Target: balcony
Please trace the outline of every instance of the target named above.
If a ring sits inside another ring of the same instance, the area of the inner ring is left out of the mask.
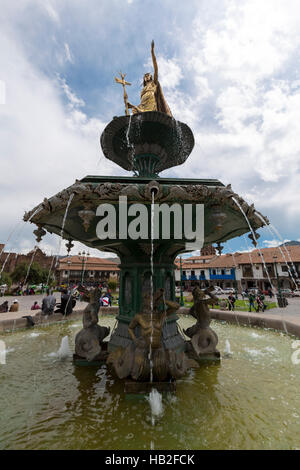
[[[210,270],[210,280],[235,280],[235,270],[233,267],[230,271],[230,275],[229,273],[221,273],[216,271],[215,274],[211,268]]]

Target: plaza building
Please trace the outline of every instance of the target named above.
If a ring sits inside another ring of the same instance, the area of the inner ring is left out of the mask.
[[[229,253],[222,255],[217,255],[197,256],[181,259],[181,267],[179,256],[175,261],[175,276],[176,284],[180,285],[180,268],[182,273],[181,278],[184,289],[189,289],[197,285],[201,287],[216,286],[223,288],[235,288],[240,292],[250,288],[258,288],[262,290],[268,290],[272,285],[277,288],[279,282],[280,288],[284,289],[288,288],[294,290],[299,283],[300,277],[300,245],[289,245],[273,248],[255,249],[249,252],[243,252]]]
[[[110,279],[115,279],[118,283],[119,279],[119,269],[118,265],[120,261],[118,258],[102,258],[76,255],[67,257],[61,258],[57,267],[58,279],[60,284],[77,284],[81,283],[87,285],[91,285],[105,283]]]
[[[40,248],[36,247],[32,250],[26,254],[20,254],[15,252],[7,251],[2,251],[4,247],[4,244],[0,244],[0,266],[6,265],[4,267],[4,272],[11,274],[15,269],[19,265],[25,263],[28,265],[30,264],[32,260],[40,265],[43,269],[50,269],[53,264],[53,256],[49,256],[44,253]]]

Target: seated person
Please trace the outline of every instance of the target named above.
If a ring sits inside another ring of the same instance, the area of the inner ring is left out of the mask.
[[[31,308],[31,310],[40,310],[41,308],[38,304],[38,303],[39,302],[35,301]]]
[[[9,310],[9,312],[15,312],[19,311],[19,302],[15,299]]]
[[[8,301],[3,302],[0,306],[0,312],[3,313],[8,311]]]
[[[100,306],[106,307],[110,305],[110,300],[108,296],[106,295],[108,294],[104,294],[100,299]]]
[[[56,304],[56,300],[54,296],[50,292],[50,290],[47,290],[47,296],[43,299],[42,304],[42,313],[45,315],[49,315],[53,313]]]
[[[58,313],[62,313],[64,315],[68,315],[72,314],[73,308],[74,308],[76,304],[76,300],[75,300],[70,293],[69,295],[67,289],[63,290],[61,298],[61,304],[60,304],[58,309],[54,312]]]

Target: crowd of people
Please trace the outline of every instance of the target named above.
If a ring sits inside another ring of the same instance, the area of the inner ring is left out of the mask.
[[[61,313],[65,315],[70,315],[75,307],[77,300],[82,300],[83,292],[87,289],[82,286],[74,286],[76,285],[61,289],[61,302],[57,304],[56,298],[50,289],[48,289],[46,295],[43,299],[41,305],[35,300],[30,309],[33,311],[41,311],[42,315],[50,315],[54,313]],[[105,288],[105,292],[100,299],[100,306],[105,307],[112,306],[113,301],[113,297],[110,290],[104,286],[100,285],[99,288]],[[15,312],[19,311],[19,302],[16,298],[9,308],[9,303],[6,299],[0,306],[0,312]],[[32,295],[29,289],[28,292],[22,291],[25,295]]]
[[[251,312],[253,307],[253,310],[257,312],[261,311],[263,312],[266,310],[267,306],[265,303],[265,295],[262,293],[254,294],[250,292],[248,295],[249,308],[249,312]],[[230,311],[234,311],[235,309],[235,305],[237,298],[233,293],[230,293],[227,299],[222,299],[220,302],[220,307],[223,309],[227,309]]]
[[[10,312],[15,312],[19,311],[19,303],[17,299],[15,299],[12,303],[10,307],[9,308],[9,303],[8,301],[4,301],[0,306],[0,313],[4,313],[9,311]]]

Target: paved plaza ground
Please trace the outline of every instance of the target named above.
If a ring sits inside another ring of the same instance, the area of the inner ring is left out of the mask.
[[[0,304],[7,300],[9,303],[9,307],[15,299],[19,302],[19,312],[14,312],[0,313],[0,320],[6,320],[11,319],[20,318],[24,315],[36,314],[40,310],[31,311],[31,307],[36,300],[41,307],[43,298],[45,297],[45,294],[38,294],[40,295],[18,296],[15,297],[11,296],[6,296],[0,297]],[[85,302],[76,301],[76,305],[74,310],[81,310],[88,304]],[[61,296],[61,292],[55,292],[54,295],[56,299],[57,303],[60,303]]]
[[[34,314],[38,312],[38,310],[34,311],[31,311],[31,307],[36,300],[40,306],[42,304],[42,300],[45,296],[45,294],[41,294],[37,295],[23,296],[14,297],[10,296],[6,296],[0,297],[0,303],[2,303],[6,300],[8,300],[10,306],[16,298],[19,303],[19,312],[14,312],[0,313],[0,320],[6,320],[10,319],[21,318],[25,314]],[[288,321],[292,321],[300,325],[300,298],[288,298],[288,306],[285,308],[274,308],[270,310],[265,311],[263,315],[267,315],[281,317]],[[76,305],[74,310],[79,310],[84,309],[87,304],[86,302],[77,301]],[[54,293],[58,304],[60,301],[61,295],[58,291]]]

